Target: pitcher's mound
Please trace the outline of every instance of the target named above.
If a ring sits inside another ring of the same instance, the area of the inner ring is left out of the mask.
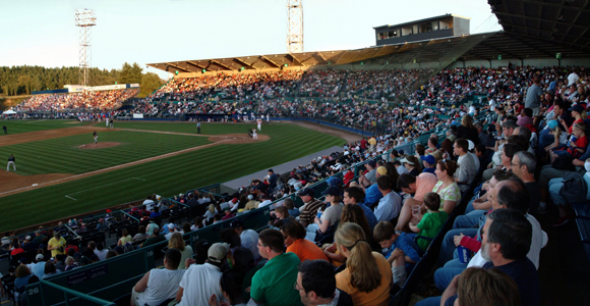
[[[103,148],[114,147],[119,145],[122,143],[116,142],[100,142],[96,144],[92,143],[91,143],[78,146],[79,149],[99,149]]]

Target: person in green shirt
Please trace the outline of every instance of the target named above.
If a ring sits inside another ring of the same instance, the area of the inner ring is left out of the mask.
[[[429,192],[424,197],[424,205],[428,208],[428,212],[425,214],[417,225],[410,224],[410,228],[413,232],[418,233],[417,245],[422,251],[426,250],[430,243],[436,236],[439,233],[448,217],[448,214],[444,211],[439,211],[440,205],[440,197],[437,193]],[[429,238],[431,239],[424,239]]]
[[[257,271],[252,279],[250,294],[251,298],[258,304],[267,305],[283,305],[287,306],[292,305],[302,305],[299,293],[295,288],[300,260],[294,253],[284,253],[284,238],[280,231],[272,229],[266,229],[259,234],[258,249],[260,256],[268,260],[264,267]]]

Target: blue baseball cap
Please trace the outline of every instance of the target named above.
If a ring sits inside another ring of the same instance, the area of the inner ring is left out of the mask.
[[[330,177],[329,179],[328,177],[327,183],[332,187],[339,187],[343,186],[343,182],[340,178],[336,177]]]
[[[334,187],[328,187],[323,193],[322,191],[322,195],[328,195],[335,196],[340,195],[340,190],[338,188]]]
[[[422,161],[426,161],[428,164],[433,165],[437,162],[436,161],[435,158],[431,155],[425,155],[420,157]]]

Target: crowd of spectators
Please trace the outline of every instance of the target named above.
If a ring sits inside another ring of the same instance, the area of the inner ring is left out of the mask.
[[[574,199],[590,200],[589,188],[566,188],[575,181],[590,185],[590,148],[586,133],[590,76],[584,69],[507,67],[496,69],[458,69],[435,76],[428,85],[411,95],[412,100],[423,94],[425,98],[410,106],[431,107],[447,117],[417,117],[418,111],[398,108],[399,118],[379,106],[359,104],[344,110],[358,120],[385,113],[387,120],[393,120],[390,132],[346,145],[342,152],[320,157],[287,173],[268,172],[267,176],[225,198],[218,198],[196,191],[173,199],[187,205],[196,218],[193,223],[176,224],[174,220],[154,225],[164,207],[175,209],[154,197],[129,211],[146,223],[143,245],[170,240],[163,269],[151,270],[133,288],[132,302],[136,305],[157,304],[169,299],[180,305],[260,304],[267,305],[387,305],[392,294],[402,287],[413,269],[464,197],[470,196],[466,210],[454,220],[451,230],[445,233],[439,255],[439,266],[432,281],[442,294],[419,301],[416,305],[440,305],[490,303],[512,305],[539,305],[541,295],[538,273],[541,249],[547,245],[548,238],[535,216],[554,213],[556,228],[572,220],[572,212],[568,205]],[[193,260],[183,243],[174,242],[183,234],[267,205],[272,209],[270,228],[258,233],[235,221],[221,234],[222,242],[211,245],[203,262]],[[470,94],[484,94],[486,99],[472,107],[449,107],[440,100]],[[430,134],[426,146],[413,143],[418,135],[442,125],[447,129],[443,141],[437,133]],[[339,111],[327,105],[322,109],[310,101],[298,106],[313,114]],[[308,186],[325,179],[329,186],[320,196]],[[386,156],[373,157],[403,144],[412,144],[413,152],[396,149]],[[291,112],[294,105],[280,103],[265,108]],[[134,237],[123,232],[120,248],[133,241]],[[62,241],[48,241],[48,250],[58,251]],[[286,196],[295,194],[303,205],[298,207]],[[64,271],[76,263],[66,257]],[[185,272],[177,272],[184,259]],[[10,252],[20,249],[17,240]],[[355,168],[362,164],[360,174],[356,175]],[[25,268],[16,274],[23,278]],[[495,290],[481,286],[490,283]]]
[[[81,93],[59,94],[36,95],[24,101],[12,108],[15,111],[43,112],[83,111],[86,112],[110,110],[115,110],[121,107],[123,103],[137,94],[138,90],[111,90],[109,91],[89,91]]]
[[[214,99],[218,97],[240,100],[262,99],[276,97],[286,97],[291,96],[301,78],[302,71],[285,70],[284,71],[268,72],[249,74],[225,74],[209,75],[190,78],[176,78],[169,82],[154,94],[147,98],[148,101],[165,97],[171,101],[203,101],[207,99]]]

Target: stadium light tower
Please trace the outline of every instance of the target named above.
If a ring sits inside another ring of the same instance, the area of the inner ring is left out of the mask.
[[[96,26],[96,18],[94,10],[88,9],[75,9],[75,18],[76,26],[80,28],[80,39],[79,62],[79,80],[80,84],[84,86],[88,85],[89,81],[88,69],[90,65],[91,57],[91,46],[90,41],[91,27]]]
[[[288,4],[288,25],[287,48],[289,53],[298,53],[303,52],[303,17],[302,0],[287,0]]]

